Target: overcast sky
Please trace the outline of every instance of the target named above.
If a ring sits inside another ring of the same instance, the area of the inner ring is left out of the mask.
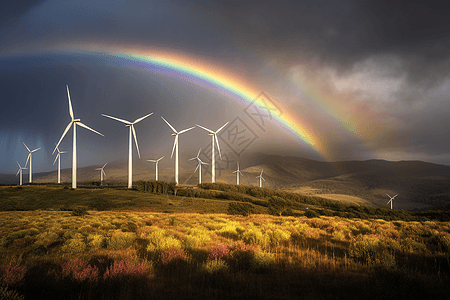
[[[132,121],[150,112],[155,113],[135,126],[143,161],[164,155],[169,158],[173,141],[170,128],[160,119],[163,115],[178,131],[199,124],[215,130],[228,121],[248,132],[239,147],[230,140],[231,127],[221,135],[221,149],[228,159],[235,161],[254,152],[296,156],[329,161],[377,159],[397,160],[419,160],[450,165],[450,104],[448,100],[450,63],[450,7],[443,1],[328,1],[109,1],[78,0],[20,1],[6,0],[1,3],[0,19],[0,174],[17,172],[16,159],[23,165],[28,154],[22,142],[33,148],[43,147],[33,155],[33,172],[54,171],[52,151],[70,120],[65,85],[69,85],[75,116],[85,124],[103,133],[103,138],[78,126],[78,166],[98,165],[127,156],[128,130],[121,123],[100,116],[106,114]],[[317,140],[316,148],[302,140],[274,118],[262,124],[252,118],[249,103],[215,86],[167,70],[135,68],[114,62],[93,52],[93,45],[101,45],[97,50],[102,53],[114,52],[116,48],[165,53],[196,59],[267,94],[280,109],[280,114],[290,114]],[[180,135],[180,152],[188,158],[211,143],[209,137],[201,128]],[[72,152],[71,130],[61,144],[61,149]],[[71,160],[69,152],[62,161],[62,167],[70,167]],[[174,164],[167,158],[166,167]]]

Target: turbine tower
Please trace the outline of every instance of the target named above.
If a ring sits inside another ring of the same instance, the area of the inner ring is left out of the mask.
[[[24,145],[28,151],[28,155],[25,167],[26,167],[28,163],[28,159],[30,161],[29,174],[29,183],[32,183],[32,153],[42,148],[40,146],[39,148],[32,150],[31,151],[23,141],[23,143]]]
[[[195,125],[209,132],[209,134],[212,138],[211,155],[212,159],[211,157],[212,166],[211,164],[212,183],[216,182],[215,181],[215,142],[217,145],[220,158],[221,159],[222,159],[221,156],[220,148],[217,136],[217,133],[221,131],[229,122],[228,122],[225,124],[216,131],[215,132],[211,130],[197,124]]]
[[[393,209],[393,199],[397,196],[399,195],[397,193],[395,196],[391,197],[390,195],[386,194],[390,199],[387,204],[391,203],[390,204],[390,208]]]
[[[58,153],[53,164],[53,166],[56,162],[57,159],[58,161],[58,185],[60,182],[60,155],[64,153],[66,153],[66,151],[60,151],[58,147],[56,147],[56,149]]]
[[[260,175],[255,178],[259,178],[259,185],[260,189],[262,187],[262,183],[263,179],[264,181],[266,180],[262,177],[263,171],[262,169]]]
[[[165,157],[164,156],[156,160],[146,160],[148,161],[156,163],[156,170],[155,174],[156,174],[155,176],[155,180],[158,181],[158,164],[161,159]]]
[[[19,163],[16,161],[19,167],[19,169],[16,175],[16,176],[20,174],[20,185],[24,184],[23,183],[22,176],[22,170],[27,169],[25,164],[25,167],[21,167]]]
[[[237,162],[237,170],[232,173],[236,173],[236,185],[239,185],[240,181],[239,183],[240,179],[240,175],[242,175],[243,177],[243,175],[240,170],[239,166],[239,162]]]
[[[201,182],[202,176],[202,164],[208,164],[204,162],[199,158],[199,157],[201,149],[202,148],[200,148],[196,157],[190,159],[188,160],[192,160],[196,159],[198,163],[196,168],[194,172],[195,173],[199,168],[199,174],[198,176],[199,180],[199,184],[203,183]]]
[[[107,115],[103,114],[101,115],[118,121],[124,123],[126,127],[129,127],[129,143],[128,168],[128,188],[131,189],[132,187],[132,137],[133,135],[136,146],[137,150],[137,152],[140,159],[140,154],[135,130],[134,125],[139,122],[153,114],[154,113],[150,113],[145,116],[142,117],[137,119],[133,122],[131,122]]]
[[[80,122],[82,120],[78,119],[75,119],[72,107],[69,90],[68,85],[66,85],[67,92],[69,104],[69,112],[71,119],[70,123],[68,125],[62,135],[60,139],[52,153],[53,154],[66,134],[69,130],[72,125],[73,125],[73,139],[72,162],[72,188],[76,189],[77,185],[77,162],[76,139],[76,126],[78,125],[94,132],[102,136],[105,136],[84,124]]]
[[[177,132],[173,126],[161,116],[161,117],[173,131],[172,135],[175,136],[174,143],[172,151],[171,158],[173,157],[174,150],[175,152],[175,180],[177,186],[179,183],[179,172],[178,153],[178,143],[179,135],[188,131],[195,128],[196,127],[192,127],[187,129],[182,130],[179,132]]]
[[[104,174],[106,177],[106,173],[104,171],[104,167],[108,164],[106,163],[100,168],[94,169],[96,170],[100,170],[101,185],[103,185]]]

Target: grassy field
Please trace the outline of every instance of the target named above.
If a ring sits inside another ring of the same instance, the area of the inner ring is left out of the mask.
[[[450,223],[426,219],[415,221],[351,218],[335,216],[314,216],[302,209],[306,203],[289,206],[292,216],[277,215],[272,206],[282,197],[260,196],[225,193],[210,189],[178,190],[176,194],[156,194],[134,190],[98,189],[82,189],[72,190],[62,185],[35,185],[22,187],[0,187],[0,299],[362,299],[445,299],[450,291]],[[230,203],[245,203],[252,206],[254,212],[246,216],[230,213]],[[315,206],[307,206],[317,210],[324,209],[323,204]],[[233,196],[242,201],[225,199]]]

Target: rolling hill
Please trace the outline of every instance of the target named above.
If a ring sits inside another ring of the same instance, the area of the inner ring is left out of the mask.
[[[257,185],[259,181],[255,178],[264,168],[265,187],[288,190],[307,195],[316,195],[324,198],[379,207],[387,207],[388,198],[386,194],[394,195],[399,194],[394,203],[394,208],[398,208],[412,210],[446,206],[450,204],[450,167],[419,161],[405,161],[393,162],[380,160],[330,162],[323,162],[297,157],[287,157],[260,154],[253,156],[252,166],[241,168],[242,173],[241,184]],[[108,163],[106,169],[106,182],[124,183],[127,179],[126,159]],[[154,165],[141,160],[135,160],[133,167],[133,180],[154,180]],[[180,164],[180,173],[181,183],[196,185],[198,175],[193,173],[195,166],[186,162]],[[93,181],[99,181],[99,173],[94,169],[100,166],[91,166],[78,169],[78,177],[80,182]],[[56,171],[52,172],[33,174],[35,183],[56,182]],[[230,170],[223,170],[216,175],[218,182],[235,183],[235,174]],[[160,174],[160,180],[173,181],[173,168],[164,168],[159,170]],[[18,179],[13,175],[0,175],[0,183],[5,184],[16,183]],[[64,169],[61,173],[62,181],[67,182],[71,181],[71,169]],[[208,174],[203,174],[204,181],[209,182],[210,178]],[[28,178],[24,173],[24,182]]]

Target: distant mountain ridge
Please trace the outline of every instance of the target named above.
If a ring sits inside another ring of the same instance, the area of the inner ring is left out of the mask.
[[[374,206],[387,207],[388,198],[386,194],[392,195],[399,195],[394,201],[394,208],[411,209],[423,209],[450,205],[450,166],[441,165],[419,161],[403,161],[393,162],[382,160],[327,162],[316,161],[304,158],[259,154],[254,155],[250,166],[241,169],[242,173],[241,184],[258,185],[257,175],[264,169],[263,177],[266,179],[265,186],[271,188],[284,189],[304,194],[311,194],[329,199],[355,202]],[[126,182],[127,175],[126,160],[119,160],[109,163],[105,169],[106,173],[106,181]],[[136,160],[133,165],[133,180],[154,180],[154,165],[141,160]],[[197,181],[197,174],[193,172],[196,164],[191,164],[180,159],[180,183],[196,185]],[[78,178],[79,182],[88,181],[99,181],[99,172],[94,169],[100,166],[78,167]],[[56,182],[56,171],[32,174],[36,183]],[[218,182],[235,183],[236,177],[232,170],[223,170],[216,173]],[[161,180],[173,181],[173,167],[167,167],[159,170]],[[0,184],[13,184],[18,182],[18,176],[0,174]],[[71,181],[71,169],[65,169],[61,173],[63,183]],[[210,174],[203,174],[203,182],[210,182]],[[28,181],[28,174],[24,174],[24,182]]]

